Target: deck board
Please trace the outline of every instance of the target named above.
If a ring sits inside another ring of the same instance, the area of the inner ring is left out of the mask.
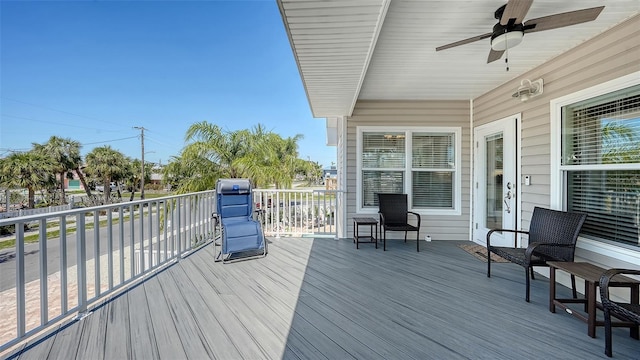
[[[422,244],[420,253],[415,252],[415,243],[389,240],[386,252],[363,243],[357,251],[351,240],[283,238],[273,239],[266,258],[228,264],[214,263],[211,245],[207,246],[153,276],[94,311],[90,316],[67,327],[21,354],[13,353],[21,359],[112,359],[133,358],[166,359],[205,358],[228,359],[373,359],[566,358],[599,359],[604,357],[604,330],[598,326],[596,339],[588,338],[586,325],[563,312],[548,312],[548,279],[538,276],[532,283],[531,304],[524,301],[524,270],[514,264],[494,264],[491,278],[486,278],[486,264],[458,248],[455,242],[435,242]],[[630,339],[628,329],[613,330],[615,358],[640,358],[640,341]],[[569,296],[571,290],[559,286],[559,295]]]

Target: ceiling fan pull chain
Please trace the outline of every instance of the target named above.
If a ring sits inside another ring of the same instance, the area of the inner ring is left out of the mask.
[[[508,73],[509,69],[508,58],[509,54],[508,49],[509,51],[508,42],[507,40],[505,43],[505,58],[506,70]]]

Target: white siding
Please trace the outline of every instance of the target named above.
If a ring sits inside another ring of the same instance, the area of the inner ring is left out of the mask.
[[[356,164],[357,160],[356,147],[357,126],[439,126],[462,127],[462,173],[462,214],[453,216],[422,215],[421,239],[428,233],[435,240],[469,240],[470,192],[470,128],[469,123],[470,113],[468,101],[387,101],[359,100],[356,104],[353,114],[347,121],[347,152],[346,181],[347,215],[348,237],[353,236],[353,224],[352,219],[356,214]]]

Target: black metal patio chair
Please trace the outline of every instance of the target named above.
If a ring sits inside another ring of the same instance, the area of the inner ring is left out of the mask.
[[[612,322],[611,317],[614,316],[622,320],[627,320],[636,324],[636,328],[631,331],[633,337],[638,339],[638,326],[640,326],[640,306],[637,299],[633,299],[628,303],[620,302],[616,302],[610,299],[609,288],[610,283],[616,282],[612,278],[618,274],[631,275],[640,275],[640,270],[626,269],[609,269],[603,273],[599,282],[601,301],[604,312],[605,334],[605,353],[608,357],[612,357]]]
[[[487,267],[487,277],[491,277],[491,258],[490,253],[492,252],[513,263],[520,265],[525,268],[526,286],[526,301],[530,302],[530,278],[535,280],[533,266],[547,266],[546,261],[573,261],[574,259],[576,241],[587,215],[586,214],[553,210],[535,206],[528,231],[508,229],[493,229],[488,232],[486,238],[488,254]],[[514,238],[514,247],[505,247],[491,246],[491,235],[496,232],[504,232],[528,234],[528,248],[518,248]],[[575,276],[571,275],[573,298],[577,297],[575,281]]]
[[[407,194],[385,194],[379,193],[378,197],[380,221],[380,231],[383,236],[383,250],[386,251],[386,231],[400,231],[404,232],[404,241],[407,242],[407,232],[411,231],[416,232],[416,243],[418,253],[419,251],[419,233],[421,221],[420,214],[408,210]],[[414,219],[415,225],[409,224],[409,213]]]

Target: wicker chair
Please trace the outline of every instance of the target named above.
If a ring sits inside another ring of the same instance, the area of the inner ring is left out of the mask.
[[[526,301],[530,302],[530,278],[534,279],[533,266],[547,266],[546,261],[574,261],[575,247],[578,235],[586,218],[586,214],[567,212],[535,207],[531,219],[529,231],[506,229],[493,229],[488,232],[486,238],[488,254],[492,252],[513,263],[520,265],[525,268],[526,286]],[[495,232],[505,232],[529,234],[529,244],[527,248],[517,248],[515,243],[513,247],[502,247],[492,246],[490,242],[491,236]],[[487,276],[491,277],[491,256],[488,256],[487,264]],[[574,275],[571,279],[574,299],[577,297]]]
[[[419,233],[421,221],[420,214],[408,210],[407,194],[378,194],[380,222],[380,231],[383,236],[383,250],[386,251],[386,231],[402,231],[406,234],[404,236],[405,244],[407,240],[407,232],[412,231],[416,232],[416,243],[418,253],[419,251]],[[408,214],[412,214],[417,222],[416,226],[408,223]]]
[[[611,281],[613,277],[619,274],[632,275],[640,275],[640,270],[624,269],[609,269],[603,273],[599,282],[601,301],[604,312],[605,334],[605,353],[608,357],[612,357],[612,324],[611,317],[612,315],[622,320],[627,320],[640,326],[640,305],[631,303],[613,302],[609,296],[609,285],[616,281]],[[638,336],[638,330],[636,327],[635,333],[636,340]]]

